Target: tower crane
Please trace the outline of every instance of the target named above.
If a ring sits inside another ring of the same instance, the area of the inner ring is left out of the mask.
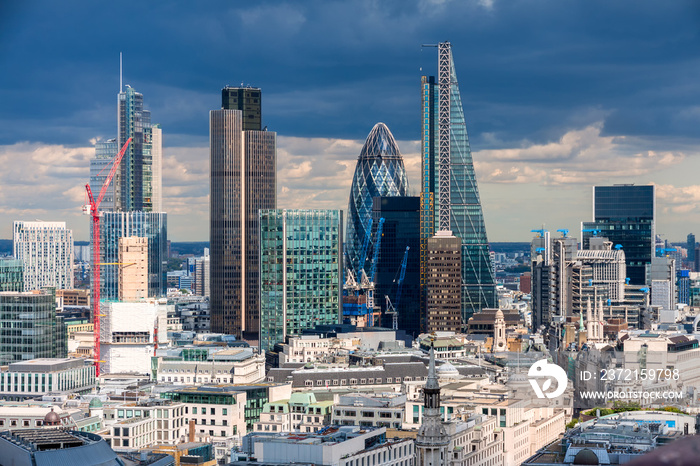
[[[385,222],[385,218],[381,218],[380,217],[375,239],[376,238],[369,276],[370,282],[374,283],[377,265],[378,259],[378,255],[380,250],[382,238],[383,226]]]
[[[360,281],[364,269],[367,253],[368,248],[371,237],[371,231],[373,220],[374,219],[370,218],[368,223],[364,240],[361,252],[360,259],[358,263],[358,268],[356,272],[356,278]]]
[[[387,308],[387,314],[392,315],[392,330],[398,330],[398,310],[400,302],[403,282],[405,277],[407,262],[408,253],[410,248],[411,247],[407,246],[401,263],[399,278],[397,284],[396,304],[392,306],[389,296],[385,296]]]
[[[101,203],[121,161],[133,138],[129,138],[116,156],[114,157],[112,166],[103,184],[96,200],[94,198],[89,183],[85,185],[89,204],[83,206],[83,214],[92,216],[92,235],[93,275],[92,298],[94,326],[94,335],[95,355],[96,377],[100,375],[100,362],[101,357],[100,348],[100,311],[99,307],[100,295],[100,225],[99,220],[102,213],[98,210]]]

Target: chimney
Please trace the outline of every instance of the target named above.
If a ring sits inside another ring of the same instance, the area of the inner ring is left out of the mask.
[[[192,418],[189,422],[189,436],[188,441],[190,442],[194,442],[195,440],[195,420],[193,419]]]

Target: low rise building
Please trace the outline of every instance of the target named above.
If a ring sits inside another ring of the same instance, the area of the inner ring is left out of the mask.
[[[107,466],[116,466],[124,464],[104,439],[97,434],[85,432],[62,430],[26,429],[15,430],[0,432],[0,456],[4,464],[19,465],[54,465],[63,464],[67,465],[96,464]]]
[[[7,368],[0,371],[0,397],[7,399],[21,399],[34,398],[49,393],[87,393],[96,387],[95,366],[84,359],[50,358],[42,358],[19,362],[11,363]]]
[[[200,346],[176,348],[169,348],[158,350],[153,361],[155,367],[154,376],[156,381],[177,385],[184,385],[218,383],[230,383],[237,384],[256,383],[264,380],[265,368],[265,357],[255,353],[252,348],[232,348],[217,346]]]
[[[598,418],[582,423],[566,432],[563,437],[540,448],[521,464],[531,466],[602,465],[616,465],[625,464],[661,446],[672,442],[686,435],[696,434],[696,418],[685,414],[662,411],[628,411]]]
[[[291,392],[289,384],[278,384],[263,383],[259,384],[226,384],[194,386],[173,389],[161,394],[161,397],[185,404],[186,419],[195,421],[197,439],[201,440],[212,439],[216,440],[234,437],[238,440],[248,432],[253,432],[254,424],[259,421],[265,403],[290,397]]]
[[[414,440],[409,438],[386,440],[386,428],[364,429],[348,426],[334,427],[330,426],[319,432],[310,434],[292,433],[274,435],[259,433],[249,434],[244,441],[244,451],[262,463],[269,465],[289,464],[291,460],[301,464],[311,464],[319,466],[352,466],[371,465],[404,466],[414,465]],[[254,465],[259,463],[251,461],[233,461],[232,466]]]
[[[356,425],[362,427],[383,427],[401,429],[406,400],[406,395],[393,392],[387,392],[375,395],[363,393],[357,393],[345,395],[335,395],[331,424],[336,425]]]

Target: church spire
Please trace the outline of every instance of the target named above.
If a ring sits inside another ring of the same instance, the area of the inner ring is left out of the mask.
[[[439,391],[440,388],[436,374],[435,366],[434,343],[435,342],[431,342],[430,357],[429,362],[428,375],[425,387],[425,389],[435,389]]]

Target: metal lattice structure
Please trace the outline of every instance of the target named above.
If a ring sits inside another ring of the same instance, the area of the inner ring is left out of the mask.
[[[438,65],[439,106],[438,119],[439,151],[439,230],[450,230],[450,182],[451,144],[450,140],[451,120],[451,103],[450,88],[451,82],[450,78],[451,72],[451,50],[449,41],[438,44],[439,56]]]

